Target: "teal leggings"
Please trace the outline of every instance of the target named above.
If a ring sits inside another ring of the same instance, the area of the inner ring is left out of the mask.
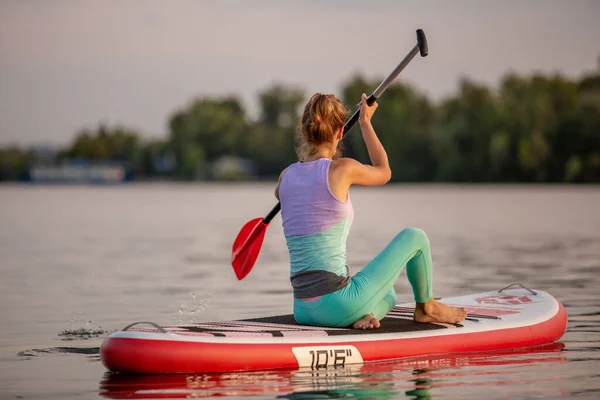
[[[403,230],[370,262],[359,272],[351,278],[350,283],[345,287],[335,292],[323,296],[314,301],[305,301],[294,298],[294,317],[299,324],[320,326],[339,327],[347,327],[371,312],[377,319],[381,319],[396,305],[396,294],[393,287],[405,265],[407,270],[407,276],[413,290],[415,301],[423,304],[432,298],[432,264],[429,241],[426,235],[422,230],[415,228],[408,228]]]

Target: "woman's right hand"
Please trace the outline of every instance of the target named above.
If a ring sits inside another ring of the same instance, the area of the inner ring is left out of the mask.
[[[370,123],[371,118],[378,106],[377,102],[374,102],[370,107],[367,103],[368,97],[363,93],[361,97],[361,102],[357,105],[360,109],[359,118],[359,123]]]

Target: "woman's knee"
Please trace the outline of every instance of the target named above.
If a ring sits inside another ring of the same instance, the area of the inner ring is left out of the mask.
[[[395,237],[399,240],[409,240],[424,245],[429,246],[429,241],[427,236],[425,232],[421,229],[413,227],[409,227],[404,229]]]

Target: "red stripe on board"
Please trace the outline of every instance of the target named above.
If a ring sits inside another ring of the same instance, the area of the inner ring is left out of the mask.
[[[295,344],[291,343],[281,344],[248,343],[244,344],[206,343],[110,337],[103,341],[100,351],[101,361],[110,371],[149,374],[223,372],[249,370],[261,370],[299,367],[297,361],[291,350],[293,347],[338,346],[350,345],[359,350],[365,362],[370,362],[437,354],[480,352],[532,347],[552,343],[558,340],[566,331],[567,315],[562,303],[558,302],[559,310],[552,318],[536,325],[477,333],[470,333],[428,337],[396,339],[372,341],[309,343]]]

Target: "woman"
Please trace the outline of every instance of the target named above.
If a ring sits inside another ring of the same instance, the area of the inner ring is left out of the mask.
[[[283,227],[290,256],[291,278],[294,294],[294,317],[299,324],[336,327],[352,326],[358,329],[379,328],[381,319],[396,305],[396,295],[393,286],[405,265],[416,303],[414,320],[418,322],[434,322],[457,323],[467,317],[464,309],[448,307],[434,300],[432,293],[432,265],[429,242],[424,232],[415,228],[407,228],[400,232],[387,247],[356,275],[349,277],[346,261],[346,241],[353,219],[353,209],[348,193],[351,185],[372,186],[384,185],[392,178],[387,155],[370,122],[378,104],[368,106],[364,93],[361,100],[359,123],[372,165],[365,165],[351,158],[339,158],[338,144],[342,138],[346,112],[340,101],[334,95],[317,93],[311,97],[304,110],[299,131],[297,152],[300,162],[291,165],[281,173],[275,194],[281,203]]]

